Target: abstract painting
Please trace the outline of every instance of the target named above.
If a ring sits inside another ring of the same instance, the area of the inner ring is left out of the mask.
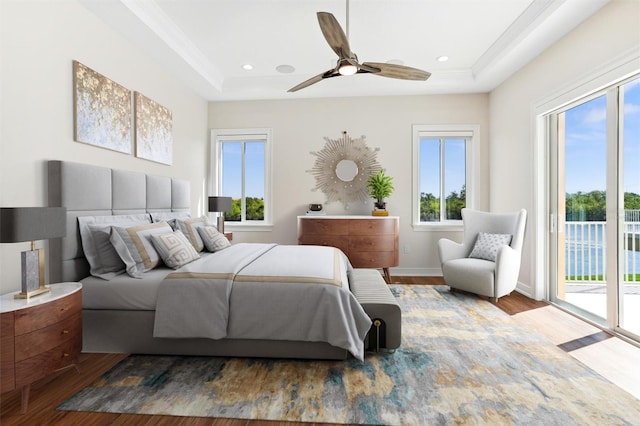
[[[172,114],[170,110],[138,92],[135,92],[135,123],[136,155],[137,157],[170,165],[172,164]]]
[[[74,137],[76,141],[93,145],[129,154],[132,152],[132,116],[131,91],[77,61],[73,61],[74,91]]]

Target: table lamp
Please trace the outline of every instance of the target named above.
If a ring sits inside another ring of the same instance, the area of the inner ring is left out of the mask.
[[[35,249],[35,240],[39,240],[63,237],[66,232],[66,207],[26,207],[6,208],[2,207],[0,211],[0,243],[13,243],[31,241],[31,250],[21,252],[22,271],[21,292],[15,295],[15,298],[29,298],[49,291],[49,287],[45,287],[44,249]]]
[[[216,196],[210,196],[208,199],[208,212],[216,212],[220,213],[217,219],[217,227],[219,232],[224,233],[224,212],[230,211],[232,207],[232,197]]]

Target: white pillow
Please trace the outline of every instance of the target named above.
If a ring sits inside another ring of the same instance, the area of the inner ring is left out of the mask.
[[[477,237],[474,247],[469,255],[470,258],[477,258],[495,262],[498,250],[503,245],[509,245],[512,237],[510,234],[495,234],[480,232]]]
[[[213,224],[209,222],[208,218],[205,216],[201,216],[201,217],[182,220],[180,219],[176,219],[177,224],[179,230],[183,232],[188,238],[191,242],[195,249],[199,252],[203,250],[204,244],[198,231],[197,232],[197,228],[204,226],[212,226]]]
[[[165,264],[172,269],[176,269],[199,258],[200,256],[193,246],[181,231],[177,230],[170,234],[150,235],[154,246]]]
[[[151,235],[168,234],[174,232],[166,222],[162,222],[153,224],[142,225],[125,228],[113,225],[111,233],[110,240],[118,254],[126,266],[126,272],[131,276],[137,278],[141,278],[143,273],[154,268],[159,264],[160,258],[158,253],[151,242]]]
[[[197,228],[197,232],[198,231],[208,251],[213,252],[229,247],[231,244],[227,238],[223,234],[219,232],[217,228],[213,226],[202,226]]]
[[[111,226],[115,225],[120,226],[132,226],[138,224],[150,223],[151,221],[149,214],[136,214],[134,215],[84,216],[78,218],[79,228],[82,244],[84,254],[90,266],[90,271],[91,275],[107,280],[109,280],[125,271],[125,265],[115,250],[110,241]]]

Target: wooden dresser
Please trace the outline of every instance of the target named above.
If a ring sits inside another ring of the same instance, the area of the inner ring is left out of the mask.
[[[30,384],[57,370],[73,365],[77,367],[82,346],[82,319],[81,315],[82,303],[82,285],[78,283],[60,283],[49,286],[50,292],[27,299],[14,299],[13,294],[2,295],[0,301],[0,345],[0,389],[2,393],[22,387],[22,413],[26,412],[29,398]]]
[[[386,281],[390,282],[389,268],[399,265],[399,217],[395,216],[382,217],[349,215],[323,216],[310,216],[298,216],[298,244],[305,245],[320,245],[337,247],[345,253],[354,267],[359,268],[382,268],[384,272]]]

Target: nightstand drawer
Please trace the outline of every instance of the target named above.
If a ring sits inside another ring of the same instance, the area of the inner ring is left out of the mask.
[[[15,389],[14,362],[14,336],[13,332],[14,328],[14,312],[8,312],[0,314],[0,390],[3,392]]]
[[[44,377],[52,372],[72,365],[78,362],[78,356],[81,350],[82,345],[81,334],[80,334],[58,346],[32,357],[16,363],[15,370],[16,382],[16,386],[20,386],[27,385]]]
[[[57,323],[75,313],[81,311],[82,301],[81,292],[77,292],[66,297],[41,305],[36,309],[23,309],[15,311],[15,332],[16,336],[34,331],[48,326]]]
[[[76,312],[68,318],[64,320],[44,328],[22,335],[16,336],[15,341],[15,360],[18,362],[37,355],[42,352],[49,350],[58,346],[67,341],[75,339],[82,334],[82,325],[81,312]]]

